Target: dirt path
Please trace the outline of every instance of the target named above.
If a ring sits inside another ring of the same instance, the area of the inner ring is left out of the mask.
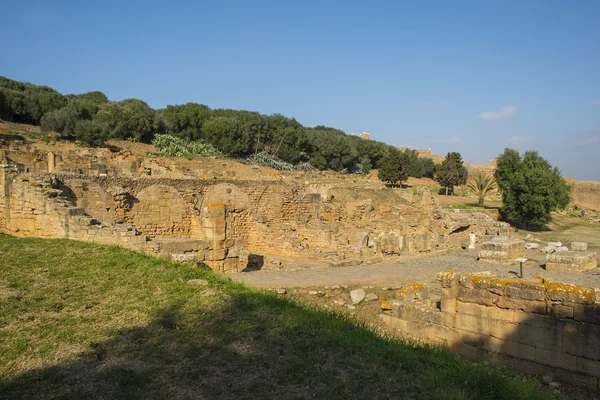
[[[502,277],[515,277],[519,269],[519,265],[511,265],[495,264],[476,261],[477,251],[462,251],[451,254],[426,257],[411,258],[392,263],[386,263],[335,268],[314,268],[307,266],[304,270],[296,271],[260,271],[241,273],[229,275],[233,280],[244,282],[251,285],[263,288],[300,288],[339,285],[355,286],[359,285],[384,286],[400,286],[413,282],[435,283],[437,272],[450,269],[470,272],[491,271]],[[584,272],[571,272],[545,271],[540,265],[540,261],[533,261],[524,265],[524,278],[530,278],[536,275],[552,278],[557,281],[588,287],[595,287],[600,286],[600,269]],[[527,254],[530,259],[544,260],[542,253],[531,252]]]

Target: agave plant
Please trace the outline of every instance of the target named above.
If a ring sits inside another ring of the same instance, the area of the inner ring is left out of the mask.
[[[478,196],[478,205],[483,207],[484,203],[485,197],[490,193],[497,188],[497,184],[493,176],[489,176],[484,174],[480,174],[480,175],[472,180],[467,186],[472,192]]]

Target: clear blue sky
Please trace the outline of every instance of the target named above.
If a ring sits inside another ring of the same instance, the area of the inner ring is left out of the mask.
[[[484,163],[501,153],[506,146],[520,150],[535,149],[562,169],[564,176],[600,180],[600,1],[411,1],[217,1],[203,2],[105,1],[101,2],[33,1],[5,1],[2,7],[0,74],[13,79],[51,86],[64,93],[78,93],[100,89],[112,100],[138,97],[156,108],[194,101],[215,108],[246,109],[268,114],[279,113],[295,118],[306,126],[330,125],[350,133],[368,131],[373,139],[399,145],[433,149],[434,154],[459,150],[467,162]]]

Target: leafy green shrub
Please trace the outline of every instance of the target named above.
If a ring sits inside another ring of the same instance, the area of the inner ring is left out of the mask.
[[[211,145],[199,139],[191,141],[166,134],[161,135],[155,135],[152,144],[156,147],[158,154],[166,156],[177,157],[221,157],[222,153]]]
[[[502,212],[504,217],[509,221],[515,222],[527,228],[531,227],[536,228],[542,227],[551,221],[551,212],[566,208],[572,198],[570,185],[562,177],[560,171],[543,158],[535,151],[526,151],[522,157],[515,149],[506,149],[497,159],[497,167],[495,173],[495,177],[502,192],[503,203]]]

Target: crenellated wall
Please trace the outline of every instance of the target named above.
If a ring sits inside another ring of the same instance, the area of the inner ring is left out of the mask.
[[[443,290],[439,306],[427,306],[428,291],[426,285],[413,285],[398,292],[399,301],[383,307],[391,310],[381,316],[387,324],[397,329],[402,336],[416,340],[450,347],[465,357],[477,361],[510,367],[525,373],[551,376],[557,380],[599,391],[600,367],[600,289],[585,288],[567,284],[547,282],[542,280],[502,279],[486,274],[462,274],[449,271],[437,274]]]

